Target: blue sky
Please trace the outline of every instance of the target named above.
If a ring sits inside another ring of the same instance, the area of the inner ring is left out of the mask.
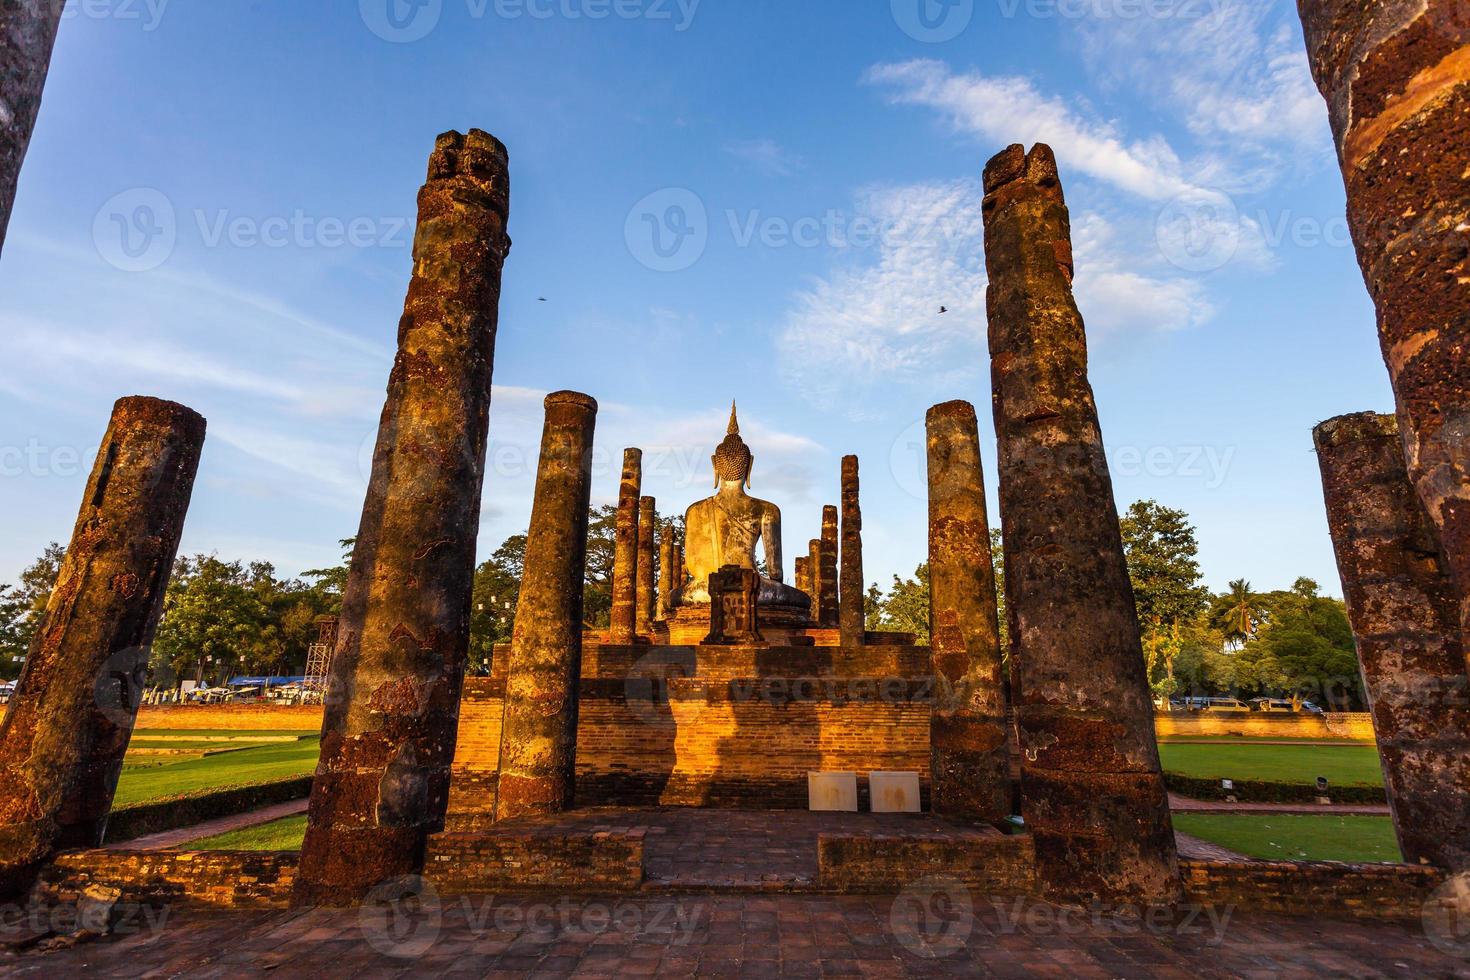
[[[863,458],[867,577],[885,583],[925,558],[921,420],[928,405],[958,397],[975,402],[995,501],[978,180],[986,159],[1012,141],[1054,145],[1072,213],[1079,303],[1090,327],[1091,369],[1120,506],[1147,496],[1192,514],[1209,585],[1245,576],[1259,588],[1285,587],[1303,573],[1338,591],[1309,431],[1317,420],[1393,404],[1347,228],[1324,108],[1309,79],[1293,3],[1256,0],[741,0],[253,0],[72,0],[0,267],[0,410],[0,578],[10,578],[51,539],[65,541],[112,400],[136,392],[180,400],[207,415],[211,429],[182,548],[274,562],[287,574],[336,560],[336,540],[355,531],[408,273],[415,198],[436,133],[478,126],[499,136],[511,150],[513,249],[504,274],[481,554],[527,524],[544,392],[577,388],[600,399],[594,499],[612,501],[622,447],[644,447],[647,489],[672,513],[710,492],[709,460],[734,397],[756,457],[754,491],[784,508],[786,567],[817,531],[821,504],[836,501],[840,456]]]

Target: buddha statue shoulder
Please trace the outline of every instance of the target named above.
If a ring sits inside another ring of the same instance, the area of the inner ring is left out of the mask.
[[[685,580],[677,597],[679,605],[709,603],[708,581],[711,573],[730,565],[757,571],[757,546],[763,545],[764,569],[757,601],[761,605],[809,606],[809,596],[783,583],[780,509],[774,504],[747,494],[754,456],[741,437],[736,410],[733,405],[726,437],[713,454],[716,494],[693,504],[685,514]]]

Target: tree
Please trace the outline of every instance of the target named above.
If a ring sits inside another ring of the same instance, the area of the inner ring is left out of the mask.
[[[36,631],[42,620],[66,550],[59,543],[50,542],[39,557],[21,573],[19,586],[0,585],[0,678],[11,679],[18,677]]]
[[[1152,500],[1134,502],[1120,521],[1124,548],[1150,679],[1157,693],[1165,695],[1174,693],[1174,659],[1182,648],[1182,627],[1206,608],[1211,595],[1201,584],[1195,530],[1184,511],[1165,507]]]
[[[885,596],[876,584],[871,585],[866,601],[867,629],[909,633],[916,634],[920,643],[929,643],[930,590],[929,569],[927,563],[917,567],[914,578],[905,580],[895,575],[891,589]]]
[[[325,614],[340,615],[341,599],[345,589],[356,540],[356,536],[338,540],[343,552],[342,560],[339,565],[328,568],[307,570],[302,573],[302,577],[313,581],[311,587],[329,601]]]
[[[1251,590],[1250,583],[1243,578],[1229,582],[1229,593],[1214,598],[1210,614],[1210,624],[1221,630],[1226,644],[1241,647],[1256,635],[1267,614],[1258,596]]]
[[[484,562],[477,567],[474,576],[471,621],[470,660],[471,668],[483,674],[490,670],[494,645],[510,641],[513,630],[525,555],[526,535],[512,535]]]
[[[1009,626],[1007,616],[1005,577],[1005,567],[1002,530],[998,528],[990,528],[989,533],[997,603],[1000,643],[1003,661],[1008,665],[1010,658]]]
[[[613,505],[604,505],[590,510],[584,593],[583,611],[584,623],[595,628],[606,628],[610,622],[617,508]]]

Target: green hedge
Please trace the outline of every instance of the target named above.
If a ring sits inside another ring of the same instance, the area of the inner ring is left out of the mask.
[[[305,775],[287,779],[245,786],[223,787],[204,792],[128,805],[113,809],[107,826],[106,841],[110,844],[177,829],[278,804],[309,797],[313,776]]]
[[[1194,799],[1202,800],[1223,801],[1227,795],[1232,795],[1240,802],[1284,803],[1314,803],[1318,795],[1315,785],[1238,779],[1233,780],[1233,790],[1227,791],[1222,788],[1219,779],[1186,776],[1175,772],[1165,772],[1165,781],[1169,791]],[[1336,804],[1387,804],[1384,788],[1375,786],[1349,786],[1330,786],[1327,796]]]

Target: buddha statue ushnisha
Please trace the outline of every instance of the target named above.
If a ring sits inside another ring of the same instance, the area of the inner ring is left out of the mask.
[[[809,596],[782,583],[781,514],[777,505],[747,494],[754,455],[740,436],[736,410],[733,404],[727,434],[712,457],[717,494],[693,504],[685,514],[685,572],[688,576],[678,597],[679,605],[710,603],[708,588],[710,574],[730,565],[757,571],[756,546],[763,541],[765,573],[761,576],[758,605],[809,608]]]

